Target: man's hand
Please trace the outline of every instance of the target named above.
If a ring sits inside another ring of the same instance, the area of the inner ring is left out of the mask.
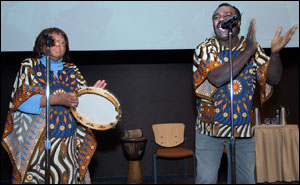
[[[285,46],[291,38],[294,33],[296,30],[298,26],[296,23],[293,27],[288,30],[285,34],[280,37],[281,31],[282,33],[282,28],[281,26],[277,28],[277,30],[275,36],[272,41],[271,46],[271,52],[274,54],[279,53],[282,48],[285,47]]]
[[[257,48],[256,35],[256,19],[252,19],[249,27],[247,36],[246,41],[246,47],[244,51],[245,52],[249,54],[250,56],[254,55],[255,52]]]

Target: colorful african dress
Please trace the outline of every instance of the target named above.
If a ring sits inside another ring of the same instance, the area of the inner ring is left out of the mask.
[[[229,49],[221,46],[216,38],[213,37],[206,40],[198,46],[195,50],[193,61],[193,81],[195,93],[197,97],[196,103],[198,114],[196,124],[196,128],[199,133],[210,136],[221,137],[231,137],[230,88],[230,82],[218,88],[211,84],[207,78],[210,71],[217,67],[229,62]],[[266,73],[270,58],[264,53],[263,49],[259,46],[254,56],[249,60],[247,64],[238,75],[233,80],[233,109],[234,133],[235,137],[253,137],[254,116],[252,108],[253,98],[256,86],[260,86],[260,97],[261,103],[265,102],[272,94],[272,86],[266,82]],[[233,58],[236,58],[245,48],[245,38],[241,36],[241,42],[237,46],[233,48],[232,53]]]
[[[8,153],[13,165],[12,183],[45,183],[45,153],[44,142],[45,138],[46,112],[45,108],[42,108],[39,114],[31,114],[20,111],[18,107],[31,97],[38,94],[43,95],[46,89],[46,69],[39,59],[30,58],[25,60],[21,63],[21,67],[16,78],[11,96],[8,115],[2,139],[2,144]],[[63,106],[51,106],[49,123],[50,127],[49,132],[51,142],[50,159],[50,183],[59,184],[67,184],[90,183],[90,179],[88,166],[96,148],[97,143],[91,130],[77,123],[69,109]],[[75,64],[62,62],[63,68],[55,74],[50,70],[50,94],[70,92],[75,92],[82,88],[86,83]]]

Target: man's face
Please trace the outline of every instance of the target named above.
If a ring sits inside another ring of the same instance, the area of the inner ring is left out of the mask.
[[[215,34],[218,40],[224,40],[224,41],[228,40],[228,29],[225,29],[221,28],[221,24],[223,20],[227,19],[235,15],[236,15],[236,13],[234,9],[232,7],[228,6],[222,6],[216,10],[213,16],[213,25]],[[238,29],[240,25],[240,21],[239,20],[236,26],[233,26],[233,36],[239,35],[238,34]]]

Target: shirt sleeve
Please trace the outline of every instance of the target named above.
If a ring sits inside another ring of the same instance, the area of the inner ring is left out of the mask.
[[[211,71],[220,64],[216,64],[219,63],[215,54],[214,47],[212,47],[210,43],[205,43],[200,44],[195,50],[193,58],[193,81],[195,93],[196,96],[209,100],[213,100],[213,96],[216,92],[218,88],[216,87],[207,80],[207,77],[210,71]]]
[[[268,100],[271,96],[273,92],[273,87],[272,85],[267,83],[267,70],[270,63],[270,57],[266,55],[264,51],[261,47],[262,46],[258,46],[257,52],[256,52],[254,60],[258,66],[258,68],[256,76],[258,81],[258,85],[260,88],[260,98],[261,104],[262,104]]]
[[[18,111],[19,110],[26,113],[35,114],[40,114],[41,109],[40,105],[40,101],[42,96],[43,95],[38,94],[34,95],[28,99],[18,107]]]

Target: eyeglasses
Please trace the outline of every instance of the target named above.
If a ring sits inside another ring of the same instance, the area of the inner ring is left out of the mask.
[[[65,46],[66,44],[66,42],[61,40],[55,40],[54,43],[54,45],[59,44],[57,45]]]

